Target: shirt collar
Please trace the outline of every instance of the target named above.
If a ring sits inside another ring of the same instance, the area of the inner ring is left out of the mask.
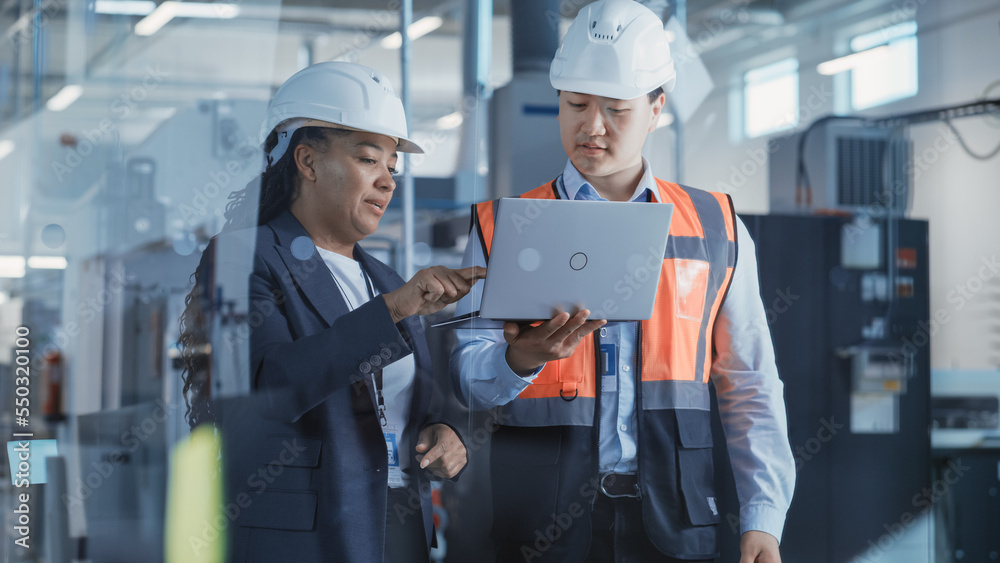
[[[568,158],[562,174],[562,183],[565,197],[571,200],[578,199],[605,200],[583,177]],[[660,202],[659,195],[650,166],[646,158],[642,156],[643,174],[630,201],[645,201],[647,189],[651,194],[651,201]]]

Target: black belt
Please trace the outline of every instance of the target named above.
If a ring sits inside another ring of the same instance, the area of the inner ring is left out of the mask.
[[[628,498],[641,499],[642,497],[637,474],[605,473],[600,475],[600,491],[606,496],[610,498]]]

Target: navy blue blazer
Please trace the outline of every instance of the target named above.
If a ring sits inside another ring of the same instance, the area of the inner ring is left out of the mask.
[[[382,562],[387,498],[387,451],[377,416],[371,372],[414,353],[416,371],[408,430],[411,444],[416,445],[418,430],[440,421],[432,406],[433,386],[430,358],[421,322],[415,316],[394,324],[383,299],[378,296],[350,312],[329,271],[298,220],[288,211],[263,226],[222,236],[237,242],[228,249],[254,244],[249,307],[251,396],[215,402],[216,418],[222,439],[231,562]],[[420,469],[411,450],[411,503],[393,509],[400,518],[422,518],[430,547],[433,530],[428,473]],[[354,254],[381,294],[402,287],[404,281],[390,268],[355,245]],[[239,261],[237,256],[216,256],[217,264]]]

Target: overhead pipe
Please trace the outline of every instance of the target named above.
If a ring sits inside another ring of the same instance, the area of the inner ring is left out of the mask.
[[[675,159],[676,181],[682,183],[684,182],[685,163],[684,162],[683,142],[684,126],[679,114],[676,110],[673,110],[673,119],[675,130]],[[674,16],[682,29],[686,32],[687,26],[686,0],[676,0]]]
[[[401,269],[404,280],[408,280],[414,275],[413,246],[415,241],[414,230],[414,182],[411,166],[411,156],[407,153],[402,153],[403,164],[402,185],[402,207],[403,213],[402,236],[402,265]],[[408,31],[413,19],[413,5],[412,0],[402,0],[401,7],[400,27],[401,41],[400,53],[401,67],[401,80],[400,95],[406,120],[407,131],[412,133],[412,110],[410,98],[410,76],[412,52]]]
[[[42,18],[42,4],[41,0],[34,0],[33,6],[32,25],[33,81],[33,113],[39,113],[42,106],[42,81],[45,71],[43,62],[42,37],[44,32]]]
[[[465,7],[463,47],[462,99],[458,110],[463,119],[460,133],[461,139],[456,170],[454,198],[456,202],[469,203],[485,198],[483,166],[487,164],[485,156],[488,152],[488,106],[490,94],[489,82],[492,41],[492,20],[493,4],[492,0],[467,3]]]

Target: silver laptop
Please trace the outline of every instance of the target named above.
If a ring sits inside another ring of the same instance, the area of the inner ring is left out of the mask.
[[[591,201],[547,200],[504,198],[499,201],[479,317],[494,320],[532,321],[552,318],[555,309],[571,312],[585,308],[592,312],[589,318],[616,321],[646,320],[651,317],[660,276],[673,208],[673,204]]]

